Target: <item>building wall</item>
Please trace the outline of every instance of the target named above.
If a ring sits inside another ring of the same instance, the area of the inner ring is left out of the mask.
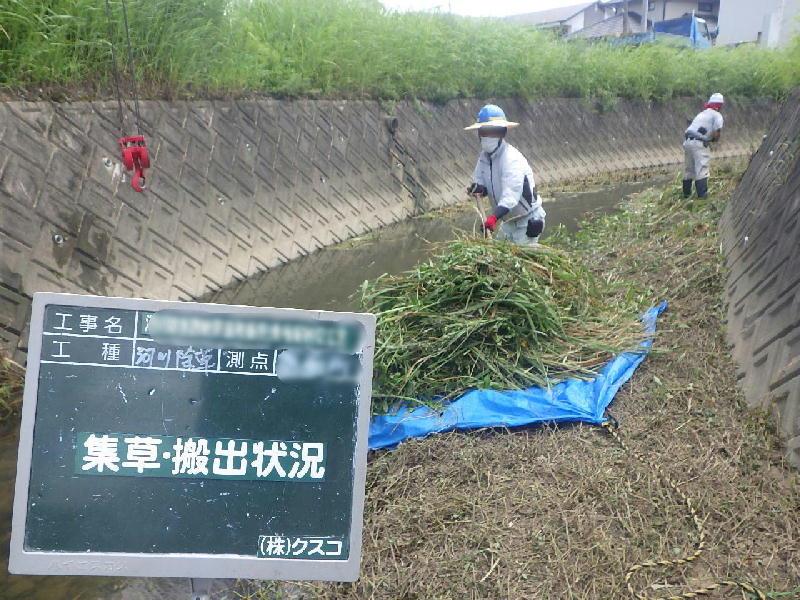
[[[596,2],[582,11],[584,20],[583,26],[584,28],[589,27],[607,18],[606,13],[612,14],[608,9],[602,9]]]
[[[726,0],[654,0],[654,10],[649,10],[650,0],[629,0],[629,9],[633,12],[641,13],[643,8],[647,10],[649,19],[654,20],[661,20],[675,18],[679,17],[686,13],[699,12],[699,4],[708,2],[713,5],[713,13],[718,13],[720,5],[729,1]],[[613,8],[609,7],[606,17],[614,16]],[[622,2],[616,1],[615,5],[621,11],[623,6]]]
[[[760,0],[756,2],[752,0],[724,0],[721,5],[719,20],[720,29],[717,44],[731,44],[743,42],[755,42],[760,40],[765,45],[772,47],[785,45],[800,32],[800,0]]]
[[[584,28],[584,17],[585,11],[580,11],[564,22],[566,29],[567,34],[580,30]]]
[[[145,194],[137,194],[121,176],[116,142],[118,127],[115,102],[50,103],[0,102],[0,344],[24,362],[31,295],[39,290],[180,300],[203,297],[300,256],[428,210],[464,200],[478,151],[476,136],[462,131],[473,120],[484,100],[457,100],[441,105],[400,102],[389,116],[377,101],[252,100],[141,103],[143,127],[153,157]],[[497,100],[520,125],[509,136],[531,161],[537,182],[543,184],[623,170],[681,164],[683,157],[681,138],[687,119],[695,115],[704,97],[661,104],[621,101],[612,109],[600,113],[583,99]],[[772,103],[731,100],[726,106],[726,133],[714,153],[718,156],[742,156],[754,151],[776,110]]]
[[[781,32],[783,25],[783,11],[779,9],[773,12],[769,12],[764,14],[762,22],[761,33],[759,40],[760,45],[770,48],[774,48],[780,45]]]
[[[645,32],[649,27],[648,20],[652,19],[649,9],[649,0],[633,0],[630,4],[630,8],[632,12],[636,12],[641,15],[644,15],[640,25],[640,31]]]
[[[800,0],[784,0],[784,7],[781,32],[778,45],[783,46],[789,44],[795,36],[800,35]]]
[[[647,10],[647,18],[652,22],[657,22],[669,19],[680,17],[687,13],[698,10],[698,1],[680,0],[655,0],[654,5],[654,10]],[[630,0],[630,10],[637,12],[641,12],[642,8],[642,3],[638,0]],[[649,1],[647,5],[649,8]]]
[[[665,0],[655,0],[653,10],[648,10],[648,19],[654,22],[664,20],[665,8]]]
[[[567,33],[574,34],[583,29],[591,27],[608,20],[621,15],[623,11],[620,4],[619,10],[615,10],[614,6],[601,7],[597,1],[564,22],[569,26]],[[648,0],[630,0],[629,7],[630,11],[638,15],[642,14],[642,10],[647,8],[648,4]],[[638,32],[641,26],[638,21],[632,19],[631,26],[633,33]],[[652,19],[651,12],[647,18]],[[615,29],[612,25],[608,30]]]
[[[680,17],[688,13],[698,10],[698,1],[687,1],[683,0],[681,1],[671,0],[666,3],[666,20]]]
[[[623,33],[623,16],[620,14],[605,20],[595,23],[576,32],[569,37],[575,38],[592,38],[616,36],[621,36]]]
[[[639,16],[647,13],[647,18],[652,20],[652,12],[648,12],[648,0],[629,0],[629,9],[630,13],[634,13]],[[622,15],[625,11],[621,3],[613,7],[608,7],[604,10],[598,11],[607,19]],[[642,21],[638,20],[638,17],[633,17],[630,22],[631,32],[638,33],[643,31],[642,25]]]
[[[649,0],[629,0],[629,10],[638,15],[645,14],[648,20],[651,24],[657,22],[682,16],[693,11],[697,12],[699,5],[698,0],[655,0],[653,4],[653,10],[649,9],[650,4]],[[592,6],[584,11],[587,17],[584,27],[588,27],[603,19],[588,21],[588,15],[592,14]],[[605,16],[606,19],[613,17],[617,14],[621,13],[621,9],[615,14],[612,8],[607,8]],[[632,31],[637,32],[641,29],[641,25],[637,22],[632,22]],[[709,29],[713,29],[713,24],[712,22]],[[715,4],[715,8],[718,9],[719,5]],[[602,10],[597,13],[603,14]]]

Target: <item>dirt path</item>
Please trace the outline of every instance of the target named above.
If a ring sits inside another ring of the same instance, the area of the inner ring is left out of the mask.
[[[654,473],[623,453],[601,429],[582,426],[515,431],[487,431],[470,434],[448,434],[403,444],[397,451],[372,454],[369,468],[362,576],[356,584],[316,584],[255,590],[242,582],[240,589],[252,598],[478,598],[607,599],[628,597],[623,578],[630,563],[659,558],[677,558],[694,550],[698,537],[684,507]],[[619,394],[611,408],[629,445],[658,463],[695,502],[707,529],[707,548],[699,560],[681,571],[648,570],[633,577],[633,587],[655,597],[671,596],[722,577],[751,581],[774,598],[800,598],[800,478],[784,464],[780,444],[768,418],[744,409],[724,337],[721,296],[722,274],[715,223],[736,179],[730,176],[714,186],[712,200],[687,204],[678,198],[677,187],[640,194],[622,212],[595,220],[574,242],[561,241],[582,253],[599,273],[631,282],[627,293],[638,294],[643,307],[666,297],[671,305],[660,321],[656,350]],[[726,588],[711,598],[745,598],[741,591]]]

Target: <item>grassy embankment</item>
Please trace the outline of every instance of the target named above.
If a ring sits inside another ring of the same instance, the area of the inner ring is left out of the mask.
[[[530,430],[447,434],[402,444],[396,451],[372,453],[368,473],[364,537],[365,551],[360,580],[354,584],[309,584],[255,589],[242,582],[238,587],[245,598],[262,600],[277,598],[521,598],[605,600],[626,597],[623,574],[630,563],[661,557],[675,558],[693,550],[698,537],[680,502],[653,472],[619,450],[602,431],[584,425]],[[649,570],[634,577],[634,586],[653,597],[666,597],[723,577],[751,580],[774,598],[800,598],[800,521],[800,478],[783,463],[781,445],[768,417],[746,409],[736,385],[735,372],[724,337],[723,272],[715,223],[737,180],[731,173],[714,183],[710,200],[683,202],[677,185],[640,194],[619,212],[590,220],[576,237],[556,236],[558,244],[581,256],[599,276],[625,281],[651,303],[665,297],[671,305],[661,319],[654,352],[620,392],[611,408],[629,445],[657,462],[694,501],[706,525],[708,546],[700,561],[680,572]],[[711,598],[745,598],[740,592],[727,588]]]
[[[222,96],[253,93],[288,96],[445,100],[456,97],[586,97],[609,101],[617,97],[659,100],[681,95],[707,95],[710,90],[720,90],[731,97],[754,96],[781,97],[800,82],[800,42],[782,51],[763,50],[754,46],[696,52],[659,43],[630,48],[555,39],[548,34],[501,21],[477,20],[441,14],[400,14],[384,11],[376,0],[128,0],[131,37],[143,95],[174,97]],[[104,2],[93,0],[0,0],[0,88],[8,97],[87,98],[110,95],[110,55]],[[112,0],[119,62],[126,57],[119,0]]]

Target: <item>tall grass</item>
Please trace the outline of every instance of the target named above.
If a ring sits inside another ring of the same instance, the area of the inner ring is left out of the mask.
[[[785,50],[771,51],[754,47],[720,48],[701,52],[656,43],[636,48],[555,39],[544,32],[501,21],[471,19],[442,14],[401,14],[385,11],[376,0],[127,0],[137,71],[146,94],[238,94],[251,92],[289,96],[447,99],[457,97],[521,96],[530,98],[551,96],[655,99],[720,90],[731,96],[782,96],[800,81],[800,41]],[[0,0],[0,85],[6,89],[57,86],[89,87],[108,93],[111,65],[104,0]],[[112,0],[114,39],[124,58],[124,41],[119,0]]]

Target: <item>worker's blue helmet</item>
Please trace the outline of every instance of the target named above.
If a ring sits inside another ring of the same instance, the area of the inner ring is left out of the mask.
[[[482,127],[496,127],[509,128],[518,126],[518,123],[508,121],[504,112],[498,105],[489,104],[482,107],[478,114],[476,123],[465,128],[465,130],[470,130],[479,129]]]

